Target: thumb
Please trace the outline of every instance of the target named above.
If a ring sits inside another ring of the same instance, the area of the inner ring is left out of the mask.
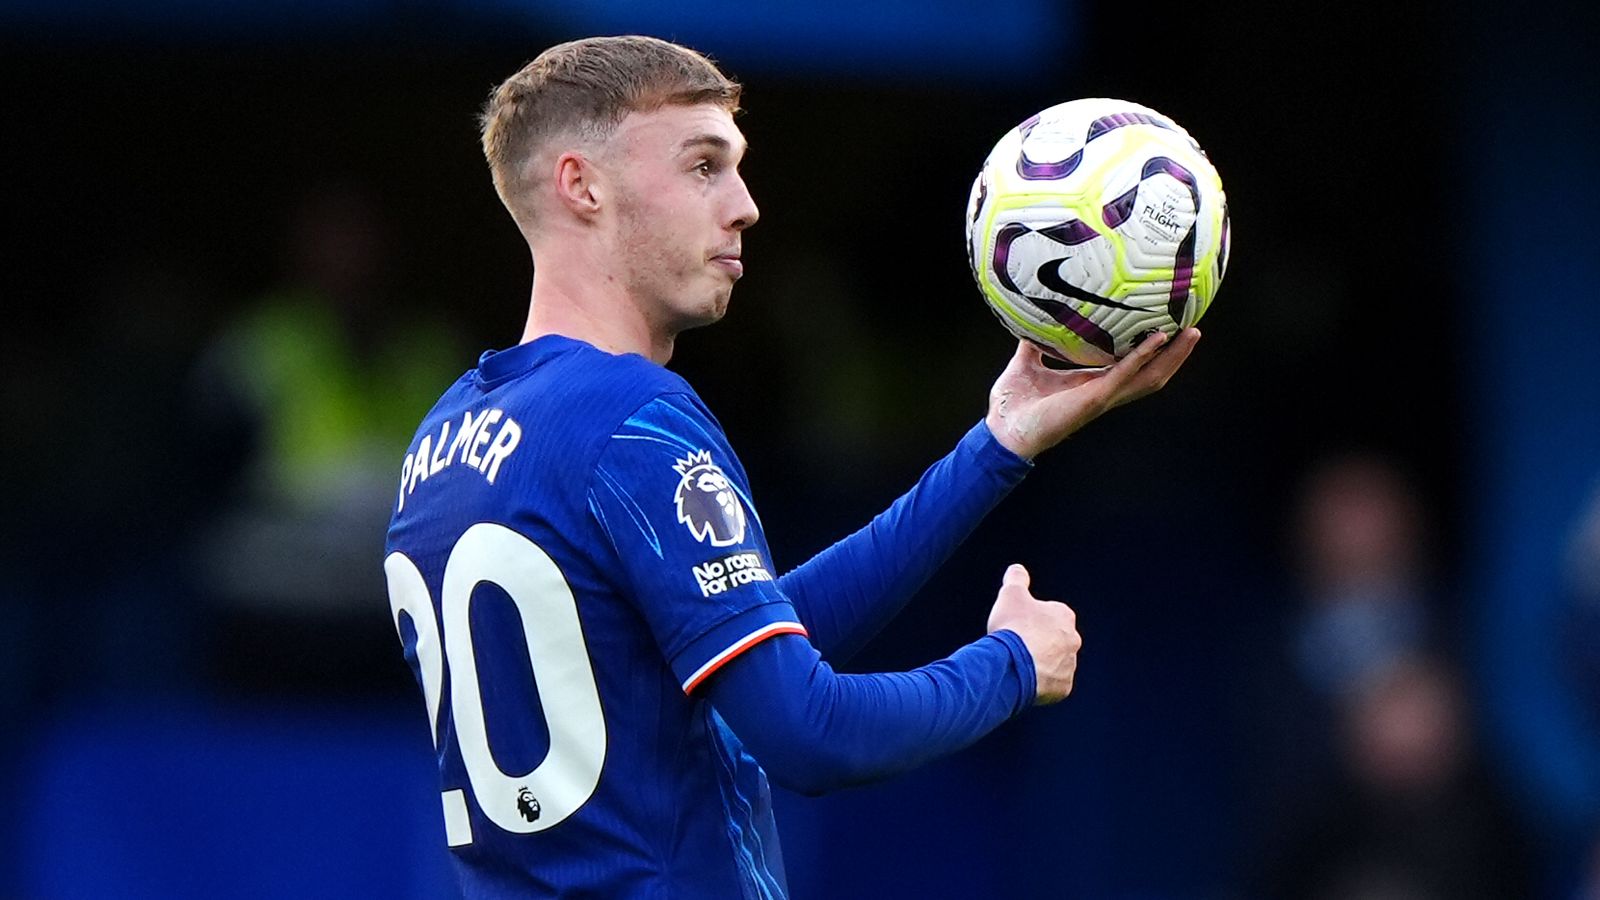
[[[1025,591],[1030,587],[1031,579],[1028,570],[1021,563],[1012,563],[1004,573],[1002,587],[1007,588],[1013,587],[1020,588]]]
[[[998,592],[988,619],[988,631],[992,632],[1000,628],[1006,627],[1024,614],[1031,597],[1028,588],[1030,577],[1026,568],[1020,564],[1011,564],[1004,573],[1001,589]]]

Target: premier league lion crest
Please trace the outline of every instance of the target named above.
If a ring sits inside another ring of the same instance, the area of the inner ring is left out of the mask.
[[[709,451],[699,450],[674,463],[674,470],[682,476],[675,492],[677,520],[685,525],[699,542],[709,541],[715,547],[731,546],[743,540],[746,524],[745,512],[741,500],[724,472],[713,462]]]

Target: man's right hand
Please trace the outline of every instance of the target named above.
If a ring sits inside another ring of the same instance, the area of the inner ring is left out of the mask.
[[[1106,411],[1160,390],[1188,358],[1200,337],[1199,329],[1190,327],[1168,340],[1163,333],[1151,334],[1124,358],[1107,367],[1058,370],[1045,365],[1040,347],[1021,339],[1016,352],[992,388],[985,422],[998,443],[1019,456],[1030,461]]]
[[[1002,585],[987,622],[987,631],[1011,630],[1020,637],[1032,656],[1036,670],[1037,692],[1036,705],[1045,705],[1061,701],[1071,692],[1081,638],[1076,629],[1074,610],[1062,603],[1035,599],[1029,590],[1030,576],[1023,565],[1013,563],[1005,572]]]

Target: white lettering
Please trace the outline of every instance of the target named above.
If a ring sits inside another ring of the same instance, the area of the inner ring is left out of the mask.
[[[455,438],[451,440],[452,422],[444,421],[439,435],[424,435],[414,453],[408,453],[403,462],[397,511],[404,509],[407,495],[415,492],[418,485],[458,461],[470,464],[493,486],[502,463],[520,446],[522,427],[501,409],[495,408],[482,411],[475,416],[470,411],[465,413]],[[492,435],[489,426],[497,423],[501,426]]]
[[[469,444],[488,412],[481,413],[475,418],[470,411],[464,414],[462,426],[457,436],[450,446],[450,451],[446,458],[447,465],[451,460],[464,460]]]
[[[425,435],[420,443],[416,456],[416,461],[412,467],[408,492],[414,492],[419,481],[425,480],[428,475],[428,467],[426,463],[431,447],[431,435]]]
[[[404,506],[405,498],[409,492],[408,487],[408,480],[410,471],[414,462],[414,458],[412,454],[407,454],[403,462],[397,511],[403,510]]]
[[[733,586],[738,586],[760,581],[771,581],[771,575],[762,569],[741,569],[731,573],[729,577]]]
[[[494,484],[500,465],[516,448],[520,441],[521,429],[514,419],[506,416],[493,442],[485,454],[482,466],[478,470],[485,473],[488,483]]]
[[[718,595],[732,588],[756,582],[773,580],[759,554],[754,552],[741,552],[694,566],[692,572],[704,596],[709,597]]]
[[[452,423],[447,419],[443,424],[442,431],[431,458],[431,463],[429,467],[430,474],[436,474],[449,463],[449,452],[442,459],[439,454],[446,449]]]
[[[476,434],[470,445],[466,460],[472,466],[481,470],[481,461],[479,457],[479,448],[491,438],[487,427],[494,424],[503,416],[503,411],[497,407],[488,411],[475,427]]]

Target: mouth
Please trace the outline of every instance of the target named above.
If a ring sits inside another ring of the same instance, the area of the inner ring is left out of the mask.
[[[711,263],[721,268],[735,280],[741,277],[743,273],[743,264],[738,250],[715,254],[710,259]]]

